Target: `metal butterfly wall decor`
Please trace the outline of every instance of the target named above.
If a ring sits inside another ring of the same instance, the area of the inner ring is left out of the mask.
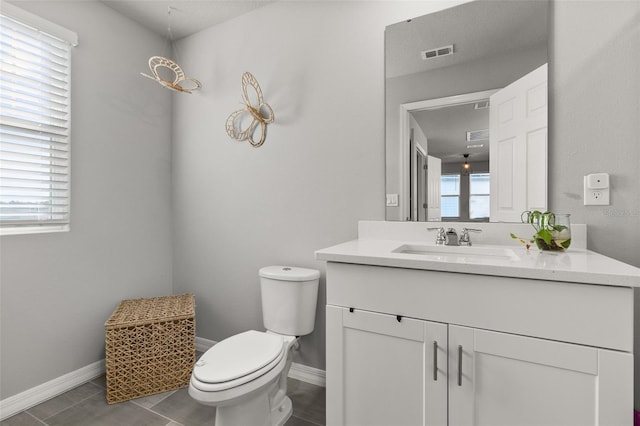
[[[250,72],[245,72],[242,76],[242,95],[246,108],[232,113],[228,118],[225,125],[226,132],[230,137],[239,141],[247,140],[254,147],[260,147],[265,141],[266,137],[267,125],[273,122],[275,117],[272,109],[263,99],[263,95],[260,87],[255,77]],[[256,100],[255,105],[251,100],[248,92],[252,90]],[[259,131],[260,137],[257,142],[254,135]],[[251,120],[248,125],[243,126],[243,121],[246,123],[247,118]]]
[[[154,80],[164,87],[182,93],[190,93],[201,88],[201,83],[195,79],[186,77],[184,72],[180,66],[174,61],[163,56],[152,56],[148,62],[152,75],[141,73],[140,74],[146,77]],[[173,47],[173,39],[171,27],[171,15],[173,10],[179,10],[174,7],[168,5],[167,12],[167,37],[165,45],[165,51],[168,46]],[[171,78],[167,77],[168,71],[174,74]],[[173,48],[173,49],[177,58],[177,49]],[[167,70],[162,70],[164,68]]]
[[[172,90],[183,93],[190,93],[201,88],[201,83],[195,79],[185,77],[185,74],[181,67],[175,62],[167,58],[160,56],[152,56],[149,60],[149,66],[153,75],[153,76],[143,73],[140,74],[156,81],[163,86]],[[175,74],[173,80],[168,79],[161,77],[159,70],[162,68],[166,68]]]

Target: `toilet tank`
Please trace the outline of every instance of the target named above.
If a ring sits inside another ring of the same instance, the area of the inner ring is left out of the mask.
[[[263,317],[263,322],[266,329],[279,334],[294,336],[300,336],[309,334],[313,331],[315,324],[315,318],[320,272],[316,270],[296,267],[282,266],[269,266],[259,269]]]

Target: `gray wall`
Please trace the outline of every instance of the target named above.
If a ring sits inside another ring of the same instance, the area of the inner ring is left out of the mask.
[[[19,2],[19,6],[77,32],[81,43],[72,52],[72,142],[71,231],[67,233],[9,236],[0,237],[0,328],[1,343],[0,398],[6,398],[104,358],[104,322],[121,299],[172,293],[172,277],[170,231],[170,159],[171,103],[169,91],[138,75],[146,69],[148,57],[162,49],[165,41],[98,2]]]
[[[640,268],[640,13],[640,1],[607,1],[591,2],[561,1],[553,4],[550,58],[550,90],[549,157],[550,207],[553,211],[572,213],[572,222],[588,224],[588,248]],[[611,176],[611,206],[583,206],[583,176],[595,172],[608,172]]]

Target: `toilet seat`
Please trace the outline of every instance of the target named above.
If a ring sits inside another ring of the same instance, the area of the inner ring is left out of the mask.
[[[250,330],[230,337],[220,342],[206,352],[195,365],[193,371],[194,384],[199,390],[211,392],[227,390],[247,383],[265,374],[274,368],[286,355],[287,345],[283,336]]]

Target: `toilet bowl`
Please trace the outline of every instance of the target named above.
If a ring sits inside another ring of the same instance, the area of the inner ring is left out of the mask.
[[[315,270],[281,266],[271,266],[259,270],[263,311],[263,320],[267,332],[250,330],[230,337],[218,343],[202,355],[193,368],[189,388],[189,395],[200,403],[216,407],[215,426],[282,426],[292,414],[292,402],[286,395],[288,374],[292,361],[292,352],[299,347],[298,337],[313,332],[316,307],[319,272]]]

